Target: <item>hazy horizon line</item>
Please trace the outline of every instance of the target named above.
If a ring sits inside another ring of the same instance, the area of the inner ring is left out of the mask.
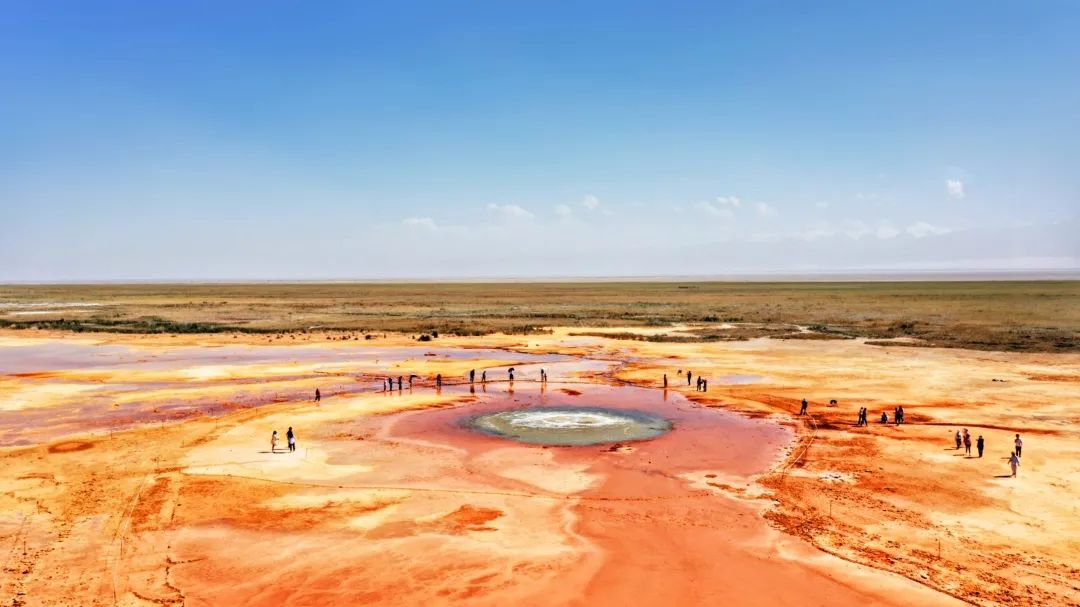
[[[1025,270],[916,270],[869,272],[865,271],[771,272],[671,275],[594,275],[476,276],[437,276],[398,278],[376,277],[328,278],[275,278],[271,279],[245,278],[212,279],[204,278],[176,279],[140,279],[136,278],[89,280],[0,281],[2,286],[94,285],[253,284],[351,284],[468,283],[619,282],[893,282],[947,282],[1080,280],[1080,269],[1059,269]]]

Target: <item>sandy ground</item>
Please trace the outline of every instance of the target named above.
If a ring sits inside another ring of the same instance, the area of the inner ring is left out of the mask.
[[[942,604],[1074,605],[1080,596],[1080,520],[1076,511],[1080,463],[1080,355],[1014,354],[868,345],[856,340],[662,344],[576,336],[559,329],[550,335],[444,338],[424,345],[400,336],[349,341],[319,336],[85,336],[16,332],[0,333],[0,600],[14,605],[627,604],[847,605]],[[651,442],[545,449],[469,432],[457,422],[470,412],[561,403],[638,408],[676,419],[675,430]],[[872,419],[903,404],[908,424],[854,426],[857,408],[867,406]],[[954,449],[954,431],[965,427],[988,442],[982,459]],[[299,434],[298,451],[270,453],[269,434],[293,426]],[[1009,478],[1006,459],[1017,431],[1026,441],[1018,478]],[[685,385],[685,368],[710,379],[705,394]],[[384,392],[384,377],[404,376],[405,391]],[[470,388],[464,378],[475,367],[492,381]],[[811,401],[809,417],[796,415],[803,397]],[[517,367],[517,382],[504,382],[508,365]],[[535,381],[542,366],[552,379],[546,386]],[[436,372],[447,385],[435,390]],[[316,386],[325,398],[311,402]]]

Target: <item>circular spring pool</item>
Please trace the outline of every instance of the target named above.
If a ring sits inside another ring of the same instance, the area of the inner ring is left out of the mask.
[[[668,432],[672,426],[671,422],[660,417],[638,411],[592,407],[533,407],[484,414],[467,418],[464,423],[469,428],[488,434],[524,443],[560,446],[576,446],[650,439]]]

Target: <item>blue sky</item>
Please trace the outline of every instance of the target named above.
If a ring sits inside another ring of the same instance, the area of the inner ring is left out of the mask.
[[[724,3],[545,2],[541,3],[55,2],[4,2],[0,21],[0,280],[273,279],[734,274],[786,272],[1080,268],[1080,4],[1074,2]]]

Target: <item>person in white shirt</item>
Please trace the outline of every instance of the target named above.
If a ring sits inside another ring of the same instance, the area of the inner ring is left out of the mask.
[[[1018,455],[1014,452],[1010,457],[1009,463],[1011,468],[1012,473],[1012,477],[1016,477],[1017,470],[1020,464],[1020,460]]]
[[[1014,452],[1017,457],[1021,457],[1023,442],[1019,434],[1016,434],[1014,442],[1015,448]]]

